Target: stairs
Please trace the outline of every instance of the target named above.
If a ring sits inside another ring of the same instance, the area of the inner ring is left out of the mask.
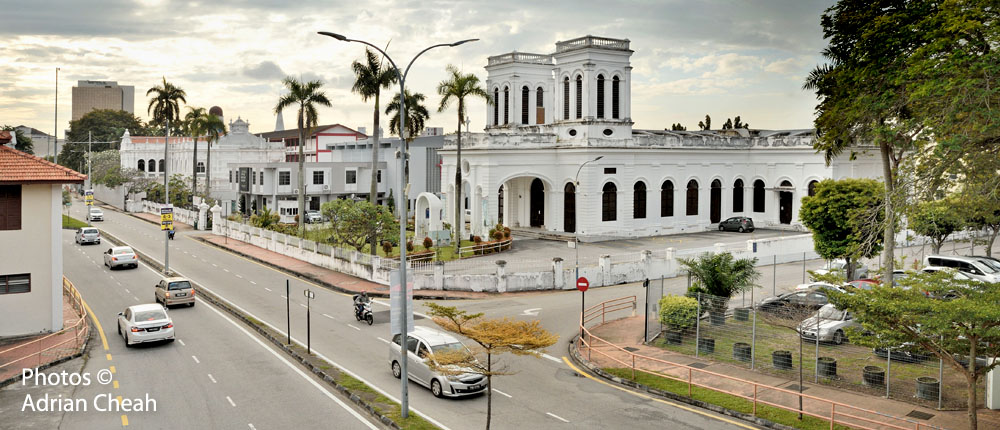
[[[546,231],[539,228],[511,227],[512,236],[516,239],[535,239],[559,241],[565,242],[566,241],[574,241],[574,234],[570,233]]]

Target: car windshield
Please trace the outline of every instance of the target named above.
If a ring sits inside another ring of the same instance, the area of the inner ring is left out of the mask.
[[[134,318],[136,322],[152,321],[166,319],[166,315],[163,311],[159,310],[149,310],[147,311],[137,311]]]
[[[84,234],[97,234],[99,230],[91,228],[89,229],[85,229],[81,232]]]
[[[985,273],[995,273],[1000,269],[1000,265],[992,260],[984,259],[979,259],[977,260],[984,269]]]
[[[178,290],[187,289],[191,288],[189,281],[178,281],[174,282],[170,282],[168,288],[168,290]]]
[[[842,261],[832,261],[827,264],[827,269],[842,269],[846,266],[846,262]]]
[[[841,320],[844,315],[843,311],[839,310],[832,306],[825,306],[818,311],[819,318],[822,319]]]
[[[459,342],[445,344],[435,345],[431,347],[432,353],[436,354],[452,352],[461,352],[466,350],[465,346]]]
[[[113,250],[113,255],[131,254],[133,253],[132,249],[127,247],[125,248],[117,248]]]

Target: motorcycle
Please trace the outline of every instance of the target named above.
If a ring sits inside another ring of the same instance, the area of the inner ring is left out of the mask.
[[[370,301],[366,302],[362,302],[355,305],[355,316],[358,321],[364,321],[371,325],[373,324],[374,320]]]

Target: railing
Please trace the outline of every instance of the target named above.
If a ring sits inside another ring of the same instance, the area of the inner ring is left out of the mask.
[[[586,348],[588,361],[592,359],[592,354],[596,353],[632,371],[632,380],[636,378],[636,370],[685,383],[688,387],[687,397],[692,397],[693,387],[698,387],[738,397],[753,403],[752,415],[757,416],[758,405],[764,405],[810,416],[829,422],[831,430],[837,425],[841,425],[868,430],[889,428],[901,430],[940,429],[938,427],[873,411],[775,386],[763,384],[662,359],[637,354],[594,335],[586,326],[588,322],[600,319],[602,324],[607,323],[607,313],[635,307],[636,296],[629,296],[602,302],[584,310],[581,316],[580,325],[581,335],[576,339],[577,349],[581,353]],[[761,394],[768,392],[782,393],[811,403],[811,410],[783,404],[761,398]],[[735,382],[744,389],[740,392],[727,390],[695,379]],[[643,367],[644,362],[651,363],[660,367],[666,367],[665,371],[658,371],[649,366]],[[829,415],[813,411],[818,409],[829,410]],[[681,375],[666,373],[667,369]]]
[[[490,251],[490,253],[497,253],[505,249],[509,249],[512,243],[512,239],[507,239],[502,241],[488,242],[462,247],[459,248],[459,256],[465,256],[466,254],[473,255],[479,255],[486,254],[486,251]]]
[[[532,64],[553,65],[553,58],[551,55],[513,52],[511,53],[504,54],[488,57],[488,66],[510,63],[525,63]]]
[[[23,344],[18,345],[0,351],[0,357],[7,356],[17,357],[0,364],[0,379],[6,379],[13,368],[34,368],[73,354],[83,348],[89,335],[89,328],[86,309],[83,305],[81,296],[70,281],[63,276],[63,294],[69,298],[71,305],[80,317],[74,325]],[[52,345],[44,346],[47,342],[54,340],[59,342]]]
[[[593,47],[628,50],[630,42],[626,39],[615,39],[592,36],[587,36],[565,41],[557,42],[557,52],[562,52],[574,49],[589,47]]]

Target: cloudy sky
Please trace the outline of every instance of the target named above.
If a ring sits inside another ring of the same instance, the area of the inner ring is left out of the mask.
[[[428,45],[479,37],[480,42],[428,52],[416,62],[407,80],[409,90],[427,94],[432,116],[428,124],[453,131],[457,120],[454,108],[436,114],[439,99],[434,90],[449,63],[485,78],[486,57],[512,51],[553,53],[555,42],[589,34],[632,40],[632,115],[636,128],[665,128],[678,121],[693,130],[707,112],[718,129],[727,117],[739,115],[754,128],[809,128],[812,124],[815,95],[801,89],[805,74],[823,59],[818,54],[825,45],[819,24],[820,15],[834,0],[645,0],[623,1],[452,0],[286,1],[247,0],[181,1],[156,0],[0,0],[3,18],[0,35],[0,124],[27,125],[52,133],[56,66],[59,72],[59,137],[67,127],[71,111],[71,89],[78,80],[113,80],[136,87],[135,114],[147,120],[145,92],[163,77],[186,90],[188,106],[222,106],[228,120],[240,116],[249,120],[253,133],[274,129],[273,108],[282,89],[280,81],[285,75],[322,80],[333,107],[320,110],[320,122],[371,127],[373,105],[352,94],[350,63],[363,55],[364,47],[317,35],[317,31],[333,31],[384,46],[397,62],[404,62]],[[472,129],[482,129],[486,116],[484,103],[471,103]],[[294,125],[293,113],[285,113],[286,128]]]

